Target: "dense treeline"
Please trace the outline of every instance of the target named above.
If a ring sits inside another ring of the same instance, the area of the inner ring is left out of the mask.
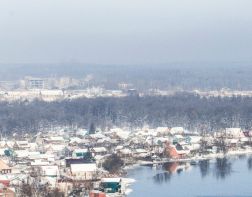
[[[227,127],[240,127],[248,129],[252,128],[252,98],[246,97],[242,97],[222,98],[218,97],[214,98],[201,98],[196,95],[181,93],[173,96],[161,97],[135,97],[113,98],[98,98],[92,99],[84,98],[73,100],[68,100],[52,102],[35,101],[31,102],[16,102],[12,103],[0,102],[0,128],[2,133],[25,132],[35,132],[46,127],[70,125],[89,128],[92,123],[101,128],[116,126],[127,126],[132,128],[145,125],[149,125],[153,127],[162,126],[182,126],[188,129],[204,129],[212,131]]]

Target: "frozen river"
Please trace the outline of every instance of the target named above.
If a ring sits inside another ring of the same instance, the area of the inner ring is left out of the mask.
[[[133,191],[127,196],[132,197],[170,197],[168,196],[175,197],[252,197],[252,157],[244,156],[234,157],[220,159],[216,159],[208,161],[202,161],[196,164],[184,163],[170,163],[159,166],[141,166],[128,171],[128,177],[136,179],[136,182],[130,187]]]

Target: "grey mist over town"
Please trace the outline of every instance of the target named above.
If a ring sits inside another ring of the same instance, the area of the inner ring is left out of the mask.
[[[166,196],[179,197],[212,196],[252,196],[251,182],[252,170],[252,60],[250,52],[252,51],[252,0],[134,0],[12,0],[0,0],[0,197],[141,197]]]
[[[235,0],[214,0],[210,1],[194,0],[154,0],[147,1],[141,0],[108,0],[104,1],[94,0],[75,0],[71,2],[67,0],[45,0],[41,1],[23,0],[1,0],[0,5],[0,62],[7,63],[58,63],[75,61],[84,63],[129,65],[177,62],[200,61],[252,61],[250,51],[252,50],[251,39],[252,28],[250,24],[252,16],[251,10],[252,2],[248,0],[239,1]]]

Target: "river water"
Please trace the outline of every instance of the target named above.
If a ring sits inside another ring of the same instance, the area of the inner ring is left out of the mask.
[[[133,190],[127,197],[203,197],[252,197],[252,157],[244,156],[237,156],[235,157],[215,159],[208,161],[202,161],[196,164],[190,163],[169,163],[158,166],[147,165],[149,166],[140,166],[128,171],[128,177],[137,180],[129,187]]]

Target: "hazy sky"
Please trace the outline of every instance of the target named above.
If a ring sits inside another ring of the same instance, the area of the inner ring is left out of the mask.
[[[131,64],[162,63],[176,61],[252,61],[252,0],[0,0],[0,62],[39,62],[75,62],[110,64]]]

